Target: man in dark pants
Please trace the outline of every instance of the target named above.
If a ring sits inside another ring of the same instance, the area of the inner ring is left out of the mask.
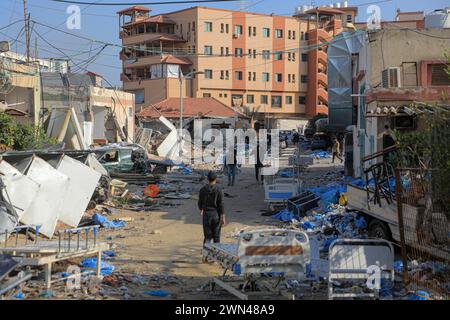
[[[217,175],[211,171],[207,174],[208,184],[201,188],[199,195],[198,207],[203,218],[204,244],[210,243],[212,239],[215,243],[220,243],[220,234],[222,225],[225,225],[226,221],[224,212],[223,197],[222,190],[216,185],[217,179]]]

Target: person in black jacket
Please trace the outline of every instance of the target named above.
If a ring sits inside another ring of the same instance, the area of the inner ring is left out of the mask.
[[[212,239],[216,243],[220,243],[220,237],[221,227],[226,224],[223,201],[223,194],[221,189],[216,185],[217,179],[217,175],[211,171],[207,174],[208,184],[201,188],[199,195],[198,206],[203,219],[204,243],[210,243]]]

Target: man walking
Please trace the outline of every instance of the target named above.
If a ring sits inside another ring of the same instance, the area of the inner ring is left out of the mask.
[[[198,206],[203,220],[204,244],[209,243],[213,240],[216,244],[220,242],[221,227],[226,224],[225,213],[224,215],[223,195],[222,191],[217,185],[217,175],[211,171],[207,174],[208,184],[201,188],[199,195]]]
[[[235,179],[237,168],[237,150],[235,146],[233,149],[230,148],[225,157],[225,162],[224,162],[228,177],[228,186],[234,186]]]
[[[341,164],[343,162],[343,158],[340,155],[340,144],[337,138],[334,138],[334,142],[332,148],[332,163],[334,163],[335,158],[337,158],[341,160]]]
[[[295,146],[297,146],[299,142],[300,138],[300,137],[297,131],[294,128],[293,132],[294,130],[293,135],[293,142]]]

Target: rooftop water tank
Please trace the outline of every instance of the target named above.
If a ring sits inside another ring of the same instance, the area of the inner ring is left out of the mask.
[[[448,7],[444,9],[439,9],[434,11],[430,13],[425,16],[425,28],[450,28],[450,7]]]

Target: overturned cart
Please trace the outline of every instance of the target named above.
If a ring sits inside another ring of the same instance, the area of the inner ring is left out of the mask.
[[[306,233],[300,231],[276,229],[265,229],[263,230],[248,231],[241,233],[237,244],[208,243],[204,245],[203,254],[204,258],[218,263],[225,269],[221,277],[212,278],[211,289],[215,289],[216,285],[243,300],[247,300],[252,296],[282,295],[288,297],[281,289],[280,285],[287,275],[303,276],[306,264],[310,262],[310,250],[309,239]],[[234,275],[230,277],[226,275],[228,271],[232,271]],[[296,298],[290,295],[291,299]]]

